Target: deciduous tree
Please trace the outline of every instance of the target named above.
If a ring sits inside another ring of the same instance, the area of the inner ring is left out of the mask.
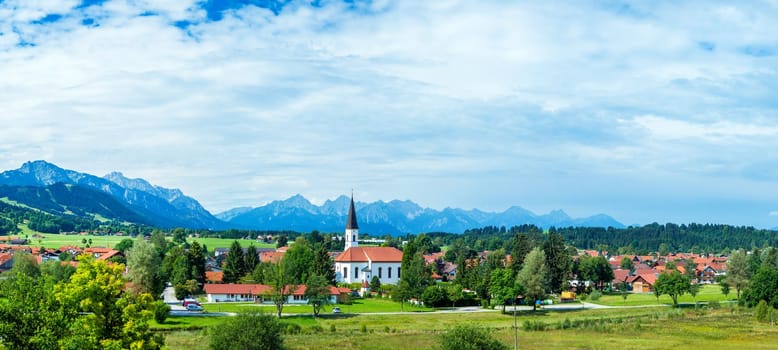
[[[537,309],[535,301],[544,296],[546,292],[548,283],[548,268],[546,264],[546,256],[542,249],[535,247],[526,257],[523,266],[517,277],[518,283],[525,288],[526,293],[533,297],[533,310]]]

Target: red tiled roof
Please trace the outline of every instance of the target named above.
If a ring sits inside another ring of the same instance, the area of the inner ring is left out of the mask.
[[[396,248],[392,247],[351,247],[339,255],[335,260],[337,262],[365,262],[369,261],[376,262],[402,262],[402,252]]]
[[[205,274],[206,280],[210,282],[214,282],[221,283],[223,280],[223,272],[211,271],[206,271]]]
[[[206,284],[204,287],[204,291],[208,294],[241,294],[260,295],[272,292],[272,287],[261,284]],[[345,292],[338,288],[330,285],[330,295],[338,295],[344,293],[349,293],[351,292],[348,288],[344,288]],[[304,295],[307,288],[305,285],[300,285],[295,287],[295,289],[291,295]],[[287,292],[290,286],[287,286]]]
[[[260,261],[263,262],[270,262],[277,263],[281,261],[285,253],[285,252],[278,251],[276,252],[262,252],[260,256]]]

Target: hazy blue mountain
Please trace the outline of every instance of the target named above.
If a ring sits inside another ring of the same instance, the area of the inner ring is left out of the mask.
[[[546,228],[550,226],[564,227],[573,226],[624,227],[621,223],[606,215],[601,214],[585,218],[572,218],[560,209],[546,214],[538,215],[526,209],[516,206],[499,213],[481,211],[476,209],[466,210],[455,208],[448,208],[437,210],[422,207],[411,201],[392,200],[388,202],[380,201],[369,203],[355,202],[360,231],[377,235],[390,234],[395,235],[409,233],[432,232],[445,232],[460,233],[471,228],[477,228],[489,225],[509,227],[522,224],[533,224]],[[286,229],[306,232],[317,230],[325,232],[340,232],[344,230],[350,197],[341,196],[333,200],[327,200],[320,206],[315,205],[299,194],[284,200],[276,200],[266,205],[254,208],[238,208],[216,215],[231,225],[247,229],[270,230]]]
[[[47,187],[56,184],[74,185],[102,192],[109,195],[139,217],[140,222],[162,227],[213,228],[217,229],[227,227],[224,223],[213,216],[195,200],[184,195],[179,189],[167,189],[152,185],[141,179],[129,179],[118,173],[111,173],[102,178],[89,174],[63,169],[53,164],[43,161],[34,161],[23,164],[19,169],[7,171],[0,173],[0,185],[38,187]],[[71,203],[67,208],[89,208],[94,206],[85,200]],[[121,217],[107,217],[112,219]]]

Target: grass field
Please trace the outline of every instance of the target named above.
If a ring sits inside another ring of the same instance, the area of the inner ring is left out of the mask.
[[[724,348],[729,349],[775,349],[778,342],[778,327],[765,323],[757,323],[749,311],[726,307],[719,309],[672,309],[667,307],[582,310],[562,312],[524,312],[518,317],[520,349],[609,349],[613,348],[672,349]],[[494,337],[509,345],[513,344],[513,317],[495,312],[476,312],[460,314],[428,313],[412,313],[397,315],[343,315],[336,317],[330,315],[314,320],[309,317],[284,317],[281,322],[300,324],[303,333],[286,335],[285,340],[289,349],[403,349],[407,350],[435,348],[439,334],[457,324],[469,323],[490,329]],[[169,332],[166,337],[167,350],[184,349],[190,350],[207,349],[208,338],[207,329]],[[546,330],[528,330],[524,324],[541,324]],[[220,322],[220,318],[210,318],[207,322],[211,324]],[[180,317],[169,320],[173,322],[183,322]]]
[[[28,245],[39,247],[43,246],[47,248],[58,248],[62,246],[76,246],[83,247],[82,239],[92,240],[92,247],[107,247],[112,248],[122,240],[131,237],[121,236],[72,235],[52,234],[39,233],[28,229],[26,225],[20,225],[22,232],[19,236],[23,238],[26,236],[30,241]],[[188,238],[189,243],[196,241],[200,244],[205,244],[210,252],[216,248],[229,248],[235,239],[209,238]],[[255,247],[274,248],[275,244],[268,244],[251,240],[238,240],[242,247],[247,247],[252,243]],[[33,238],[33,235],[40,235],[44,238]]]
[[[658,301],[653,293],[628,293],[625,301],[620,294],[603,295],[599,300],[595,301],[587,300],[589,302],[602,305],[613,306],[629,306],[650,305],[663,304],[672,305],[672,299],[666,295],[661,295]],[[678,303],[694,303],[696,301],[701,303],[712,302],[726,303],[736,299],[735,292],[733,289],[728,296],[722,295],[720,285],[703,285],[695,298],[687,293],[678,298]]]
[[[335,305],[339,307],[344,314],[357,313],[372,313],[395,312],[429,312],[435,310],[430,308],[414,306],[406,304],[401,308],[400,304],[389,299],[373,298],[369,299],[359,299],[355,300],[349,305],[338,304],[325,306],[323,313],[329,313]],[[274,314],[276,310],[274,305],[250,303],[204,303],[203,306],[206,312],[229,312],[260,311]],[[283,314],[312,314],[312,307],[309,305],[284,305]]]

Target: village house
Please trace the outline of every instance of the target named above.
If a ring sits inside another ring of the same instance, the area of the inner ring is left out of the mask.
[[[214,303],[221,302],[249,302],[269,304],[273,303],[270,296],[273,291],[271,286],[260,284],[206,284],[204,287],[208,302]],[[286,304],[308,304],[308,299],[304,296],[307,288],[305,285],[295,286],[293,291],[288,295]],[[334,304],[338,302],[341,294],[350,292],[350,289],[340,289],[336,287],[329,287],[329,302]],[[285,288],[291,288],[290,285]]]

